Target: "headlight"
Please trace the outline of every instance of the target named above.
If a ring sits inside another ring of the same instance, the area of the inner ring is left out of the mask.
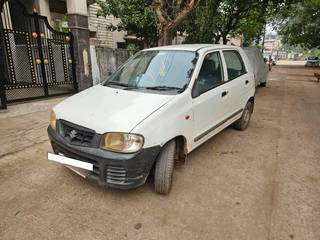
[[[56,116],[54,112],[55,111],[51,111],[50,118],[50,125],[55,131],[56,127]]]
[[[108,150],[114,151],[116,152],[131,153],[139,151],[142,147],[144,142],[144,138],[141,136],[136,134],[122,133],[107,133],[102,136],[101,145],[100,143],[101,148]]]

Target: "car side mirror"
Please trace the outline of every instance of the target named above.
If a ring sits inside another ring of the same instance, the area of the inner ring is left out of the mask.
[[[107,76],[108,76],[112,75],[112,71],[110,70],[107,71]]]

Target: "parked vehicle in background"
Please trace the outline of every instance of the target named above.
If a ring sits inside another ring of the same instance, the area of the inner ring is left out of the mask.
[[[320,61],[318,57],[314,56],[309,56],[311,57],[308,57],[306,62],[305,67],[319,67],[320,63]]]
[[[255,87],[260,86],[265,87],[266,85],[267,80],[269,72],[267,64],[268,59],[265,59],[259,48],[251,47],[247,47],[243,49],[246,54],[253,69],[255,80]]]
[[[299,61],[301,58],[300,59],[299,54],[295,53],[297,54],[294,54],[293,59],[295,61]]]
[[[168,194],[171,188],[173,172],[175,163],[183,163],[187,155],[196,148],[232,123],[237,130],[245,130],[248,126],[254,108],[255,82],[253,71],[246,55],[242,49],[234,46],[215,45],[203,44],[158,47],[141,51],[131,58],[104,82],[74,95],[55,106],[52,111],[48,132],[54,153],[48,153],[48,158],[66,165],[80,175],[100,185],[123,189],[134,188],[144,184],[150,172],[154,169],[154,179],[155,191],[162,194]]]

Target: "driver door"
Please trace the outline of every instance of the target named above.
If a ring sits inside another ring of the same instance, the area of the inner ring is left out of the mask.
[[[193,133],[194,139],[194,144],[196,145],[200,144],[215,134],[217,129],[226,117],[227,112],[226,108],[228,99],[228,92],[224,83],[225,82],[223,66],[221,59],[221,53],[218,51],[209,53],[205,56],[198,76],[195,82],[192,90],[194,121],[194,129]]]

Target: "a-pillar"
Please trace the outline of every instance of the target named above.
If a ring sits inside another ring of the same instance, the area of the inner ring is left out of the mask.
[[[93,85],[91,72],[90,53],[89,33],[88,22],[88,17],[87,0],[67,0],[68,24],[70,29],[73,34],[74,38],[74,52],[76,64],[76,77],[78,84],[79,90],[83,90]]]

